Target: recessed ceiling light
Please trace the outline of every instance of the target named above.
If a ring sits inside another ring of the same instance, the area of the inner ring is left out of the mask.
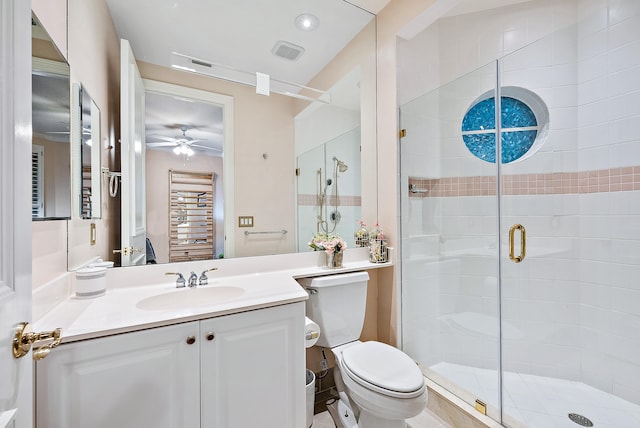
[[[306,13],[300,15],[296,17],[295,22],[296,27],[301,30],[306,31],[312,31],[319,27],[319,18],[312,14]]]

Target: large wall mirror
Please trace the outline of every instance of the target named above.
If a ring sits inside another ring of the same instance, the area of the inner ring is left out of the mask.
[[[32,14],[32,123],[33,128],[32,151],[32,218],[36,220],[68,219],[71,215],[71,199],[70,148],[71,135],[69,66],[36,16]]]
[[[157,4],[147,1],[105,0],[118,37],[129,41],[143,80],[193,89],[232,98],[232,110],[222,110],[209,114],[211,100],[161,91],[157,85],[146,91],[144,154],[146,177],[145,214],[146,236],[151,239],[157,263],[169,262],[171,238],[170,172],[214,173],[215,222],[212,240],[214,259],[309,251],[306,243],[316,231],[319,214],[317,180],[313,180],[308,192],[295,171],[304,158],[315,166],[313,154],[321,150],[324,189],[330,176],[340,187],[329,185],[326,191],[333,207],[329,215],[341,214],[340,233],[351,239],[361,217],[377,217],[376,158],[376,37],[375,16],[342,0],[300,1],[213,0],[204,4]],[[125,246],[119,244],[101,257],[119,263],[120,256],[111,250],[124,251]],[[118,206],[123,195],[104,195],[104,204]],[[109,228],[110,241],[120,242],[124,232]],[[123,174],[120,189],[129,189],[127,177]],[[173,106],[156,102],[164,96]],[[133,245],[131,251],[143,251],[142,245]],[[304,14],[311,14],[310,22],[306,28]],[[204,103],[202,111],[188,110]],[[110,224],[126,223],[124,216]],[[85,233],[75,227],[68,233]],[[267,75],[267,90],[262,84]],[[270,26],[270,34],[261,31]],[[253,219],[249,226],[243,221]]]

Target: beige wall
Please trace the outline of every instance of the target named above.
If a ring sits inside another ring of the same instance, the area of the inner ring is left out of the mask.
[[[146,150],[146,195],[147,217],[147,236],[151,240],[158,263],[169,263],[169,257],[169,170],[196,172],[213,173],[217,175],[215,186],[215,194],[214,205],[221,204],[222,180],[222,158],[198,154],[194,155],[185,162],[183,157],[168,151]],[[220,237],[224,235],[222,221],[216,221],[216,242],[221,241]]]
[[[67,249],[66,245],[67,233],[67,220],[49,220],[45,221],[32,221],[32,287],[34,291],[48,282],[53,280],[67,272]]]
[[[65,58],[68,58],[67,39],[67,17],[68,13],[67,6],[67,0],[32,0],[32,10],[38,18],[43,26],[47,31],[59,50]]]
[[[119,92],[120,70],[119,41],[105,0],[68,0],[69,16],[68,40],[69,60],[72,84],[80,82],[96,103],[101,113],[101,164],[113,171],[119,171],[119,151],[108,147],[118,148],[119,130]],[[113,228],[119,228],[119,204],[108,194],[108,181],[102,178],[102,219],[92,221],[76,219],[69,223],[69,266],[75,268],[98,256],[108,258],[110,248],[114,248],[109,231]],[[97,233],[97,245],[90,245],[90,234],[89,227],[92,222],[96,223]]]

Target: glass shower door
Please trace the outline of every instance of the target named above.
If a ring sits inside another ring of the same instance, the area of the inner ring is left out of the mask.
[[[635,0],[602,3],[603,7],[579,9],[583,20],[499,60],[501,88],[525,88],[543,99],[548,114],[538,114],[536,142],[523,157],[501,166],[501,236],[505,243],[501,259],[503,398],[504,423],[513,427],[516,421],[532,428],[584,426],[613,427],[640,427],[640,376],[638,307],[640,260],[639,195],[640,124],[639,105],[640,35],[630,28],[640,28],[640,11]],[[541,108],[535,101],[531,103],[533,110]],[[512,230],[513,246],[508,236]]]
[[[520,109],[503,109],[501,129],[503,153],[521,149],[501,164],[500,195],[502,252],[501,258],[503,397],[503,419],[506,426],[514,426],[518,423],[531,427],[572,426],[566,414],[572,411],[556,412],[561,399],[568,392],[561,387],[560,380],[577,380],[580,366],[580,309],[578,230],[579,225],[577,104],[578,99],[575,44],[576,32],[574,27],[553,34],[499,60],[502,101],[512,97],[525,105]]]
[[[402,314],[403,350],[418,362],[427,376],[473,405],[486,406],[487,414],[500,421],[500,358],[499,353],[498,232],[497,165],[482,158],[495,153],[495,109],[486,102],[471,112],[471,107],[494,96],[496,85],[496,64],[491,64],[404,104],[400,108],[400,123],[406,134],[401,140]]]

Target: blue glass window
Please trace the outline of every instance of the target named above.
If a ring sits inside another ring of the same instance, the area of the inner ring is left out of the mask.
[[[502,134],[501,138],[502,154],[502,163],[509,163],[522,157],[533,145],[538,133],[538,124],[535,115],[530,107],[523,102],[515,98],[503,96],[501,100],[501,110]],[[465,115],[462,122],[462,135],[464,143],[471,153],[480,159],[494,164],[496,151],[495,140],[496,129],[495,120],[495,97],[490,97],[474,104]]]

